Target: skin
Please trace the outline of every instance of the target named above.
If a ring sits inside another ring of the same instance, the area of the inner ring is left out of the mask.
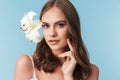
[[[67,40],[68,28],[69,26],[65,17],[61,10],[58,10],[60,9],[54,7],[54,8],[51,9],[44,13],[43,17],[42,15],[42,19],[43,25],[42,23],[43,29],[43,31],[44,37],[47,43],[51,49],[53,53],[57,56],[59,55],[59,57],[63,57],[64,60],[64,57],[67,57],[66,61],[63,63],[62,70],[64,77],[65,79],[66,77],[66,80],[69,78],[71,78],[68,80],[72,80],[72,74],[74,70],[76,63],[76,62],[73,56],[72,57],[72,53],[73,49],[69,40],[68,38]],[[68,45],[71,51],[65,52],[63,53],[65,45],[66,46]],[[52,40],[58,40],[54,42],[55,41],[49,41]],[[56,14],[53,14],[54,13]]]
[[[68,24],[66,19],[64,15],[61,10],[55,7],[53,7],[44,13],[42,17],[42,28],[44,37],[46,42],[51,49],[54,55],[58,56],[63,62],[63,65],[57,68],[55,72],[51,74],[49,73],[45,73],[43,70],[39,71],[38,71],[35,66],[36,77],[41,80],[73,80],[73,72],[75,68],[77,62],[76,61],[73,55],[74,53],[73,47],[72,46],[67,36],[68,32],[68,30],[69,24]],[[33,75],[33,67],[30,58],[29,59],[28,55],[24,55],[20,57],[17,62],[16,65],[14,80],[29,80]],[[92,73],[91,74],[87,80],[98,80],[99,71],[96,65],[92,64],[91,65],[92,69]],[[64,52],[64,47],[67,46],[67,44],[70,49],[70,51]],[[67,57],[66,60],[63,58]]]
[[[43,14],[42,19],[42,25],[43,35],[45,39],[46,42],[51,49],[52,51],[56,56],[60,54],[64,51],[64,47],[67,46],[67,38],[68,28],[68,24],[66,19],[64,15],[60,10],[56,8],[53,8],[49,10]],[[53,14],[54,13],[56,14]]]

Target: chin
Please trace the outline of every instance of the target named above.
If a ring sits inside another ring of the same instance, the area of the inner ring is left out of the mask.
[[[51,50],[60,50],[61,48],[62,47],[54,46],[49,46]]]
[[[65,48],[67,45],[62,46],[64,45],[59,46],[61,45],[52,45],[50,46],[49,46],[52,51],[56,51],[60,52],[58,51],[63,52]]]

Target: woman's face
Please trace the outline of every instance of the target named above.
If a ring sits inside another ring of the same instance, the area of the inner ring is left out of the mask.
[[[42,21],[42,28],[44,37],[46,42],[53,52],[53,53],[56,52],[63,52],[65,47],[67,46],[67,40],[68,30],[68,26],[69,26],[65,17],[62,11],[59,9],[55,7],[54,7],[50,9],[43,14],[41,19]]]

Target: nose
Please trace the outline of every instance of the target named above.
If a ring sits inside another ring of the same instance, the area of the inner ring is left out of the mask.
[[[55,28],[53,27],[52,26],[49,32],[49,35],[52,37],[56,37],[57,36],[57,32]]]

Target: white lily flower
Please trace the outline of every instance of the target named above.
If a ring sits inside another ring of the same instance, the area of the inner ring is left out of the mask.
[[[35,12],[29,11],[31,12],[29,12],[23,16],[22,20],[21,21],[21,28],[25,34],[27,39],[30,41],[37,43],[40,41],[41,41],[42,38],[38,31],[41,26],[41,24],[40,20],[33,20],[33,17],[37,15]]]

